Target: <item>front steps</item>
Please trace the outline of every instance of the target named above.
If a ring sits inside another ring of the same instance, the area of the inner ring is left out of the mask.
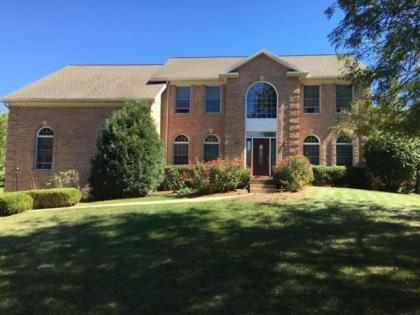
[[[250,187],[250,192],[253,193],[271,193],[278,192],[277,186],[275,184],[272,177],[268,176],[253,176],[251,180]]]

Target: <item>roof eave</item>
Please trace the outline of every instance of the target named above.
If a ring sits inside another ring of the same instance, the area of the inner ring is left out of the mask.
[[[305,72],[305,71],[290,63],[276,55],[265,49],[262,49],[252,55],[241,60],[229,67],[225,70],[226,73],[231,72],[249,62],[253,59],[261,55],[265,55],[270,58],[286,67],[290,68],[298,72]]]
[[[21,103],[32,102],[121,102],[133,100],[144,100],[148,101],[150,100],[154,100],[154,97],[144,97],[140,98],[4,98],[0,100],[0,102],[9,104],[14,103],[23,102]]]

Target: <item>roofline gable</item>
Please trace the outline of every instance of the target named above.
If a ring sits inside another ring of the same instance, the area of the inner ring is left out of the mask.
[[[264,55],[270,58],[280,64],[299,73],[307,75],[307,72],[290,63],[278,56],[265,49],[262,49],[251,55],[239,61],[231,66],[225,70],[225,73],[229,73],[233,71],[261,55]]]

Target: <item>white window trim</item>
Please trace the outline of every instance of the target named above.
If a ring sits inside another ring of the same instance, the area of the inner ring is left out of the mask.
[[[190,153],[190,138],[188,135],[184,134],[178,134],[173,138],[172,153],[172,164],[175,165],[174,161],[175,159],[175,145],[178,144],[187,144],[188,146],[188,152],[187,150],[188,155],[188,159],[189,161]],[[187,142],[183,141],[176,141],[176,138],[179,136],[183,136],[187,138]],[[179,165],[187,165],[188,163],[186,164],[176,164]]]
[[[275,86],[271,83],[267,81],[261,80],[263,81],[257,81],[249,85],[246,91],[245,96],[245,119],[278,119],[279,115],[279,109],[278,111],[279,105],[279,95],[277,90]],[[271,86],[275,90],[276,96],[276,117],[272,118],[249,118],[247,117],[248,107],[248,100],[247,102],[249,90],[255,85],[259,84],[260,83],[265,83]]]
[[[352,108],[352,104],[354,101],[354,84],[350,83],[348,84],[336,84],[336,95],[335,100],[336,104],[335,105],[335,109],[336,113],[341,113],[341,109],[340,111],[336,110],[338,109],[337,106],[337,86],[349,86],[349,84],[352,88],[351,92],[352,92],[351,98],[351,102],[350,111]]]
[[[321,93],[321,85],[319,84],[304,84],[303,87],[303,105],[302,103],[303,110],[303,114],[306,115],[317,115],[321,114],[321,103],[322,105],[321,98],[322,98]],[[305,98],[305,86],[318,86],[319,94],[319,105],[318,103],[319,112],[315,113],[311,113],[305,112],[304,102]]]
[[[191,114],[192,112],[192,97],[193,91],[192,86],[175,86],[175,96],[174,111],[176,115],[184,115]],[[178,114],[176,105],[177,99],[177,94],[176,92],[177,88],[188,88],[190,92],[189,105],[189,111],[186,113],[179,113]]]
[[[204,113],[207,115],[217,115],[222,113],[222,88],[221,86],[217,86],[205,85],[204,100]],[[207,96],[207,89],[208,87],[213,88],[219,88],[219,111],[217,112],[207,112],[206,108]]]
[[[218,145],[218,158],[220,158],[220,138],[215,134],[209,134],[204,138],[203,145],[203,162],[205,159],[205,155],[204,157],[205,149],[204,151],[205,147],[206,144],[211,145]],[[207,142],[206,140],[209,136],[213,136],[217,138],[217,142]]]
[[[48,126],[42,126],[44,127],[40,127],[36,133],[35,150],[34,170],[37,171],[51,171],[53,168],[54,159],[54,133],[52,128]],[[41,138],[52,138],[53,140],[52,151],[52,155],[51,168],[47,169],[39,168],[37,167],[38,161],[38,139]],[[42,135],[38,134],[44,129],[50,129],[53,134],[53,135]]]

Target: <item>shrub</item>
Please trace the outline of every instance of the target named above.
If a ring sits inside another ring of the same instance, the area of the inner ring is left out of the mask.
[[[371,187],[371,181],[366,168],[359,166],[350,167],[340,166],[328,166],[321,165],[312,167],[314,176],[313,184],[317,186],[347,187],[357,188],[361,188],[366,189]]]
[[[79,183],[79,173],[75,170],[69,170],[65,171],[62,171],[54,174],[54,175],[51,179],[47,184],[47,186],[55,188],[75,188],[79,189],[80,188]]]
[[[313,174],[311,166],[308,160],[305,157],[299,156],[284,160],[274,169],[273,173],[273,177],[278,187],[287,191],[295,192],[301,190],[305,186],[309,184],[313,179]]]
[[[386,134],[369,139],[364,146],[364,155],[368,169],[372,174],[376,180],[383,181],[386,191],[398,191],[404,183],[414,182],[414,179],[420,177],[420,139],[400,138],[394,135]]]
[[[317,186],[339,186],[340,182],[342,182],[346,172],[346,166],[326,166],[320,165],[318,166],[313,166],[313,171],[314,179],[313,184]]]
[[[33,208],[33,199],[28,194],[21,192],[14,192],[10,193],[6,193],[0,194],[0,215],[10,215],[19,213]]]
[[[243,163],[238,160],[219,160],[215,161],[210,161],[204,164],[203,163],[191,164],[187,166],[173,166],[165,168],[165,178],[162,187],[175,191],[180,190],[186,187],[192,189],[199,191],[201,193],[209,193],[224,192],[234,190],[238,188],[244,188],[248,186],[251,177],[249,171],[243,167]]]
[[[92,163],[90,180],[95,196],[99,199],[107,199],[145,196],[160,185],[163,178],[165,157],[163,144],[156,130],[155,124],[151,114],[150,104],[146,102],[137,102],[128,102],[120,111],[115,112],[105,124],[97,143],[97,154]]]
[[[205,164],[205,168],[207,169],[208,183],[206,189],[209,193],[223,192],[232,191],[240,187],[244,178],[243,173],[248,171],[243,167],[242,161],[238,160],[218,160],[216,161],[210,161]]]
[[[30,196],[33,200],[33,208],[36,209],[49,208],[68,207],[74,205],[80,201],[81,197],[81,193],[78,189],[72,188],[55,188],[51,189],[45,189],[26,191],[25,193]]]
[[[161,185],[164,190],[178,191],[185,187],[185,184],[182,178],[182,173],[181,175],[182,170],[180,167],[170,166],[169,166],[165,168],[164,173],[164,179],[162,185]]]
[[[4,187],[5,181],[5,173],[4,171],[0,171],[0,187]]]

